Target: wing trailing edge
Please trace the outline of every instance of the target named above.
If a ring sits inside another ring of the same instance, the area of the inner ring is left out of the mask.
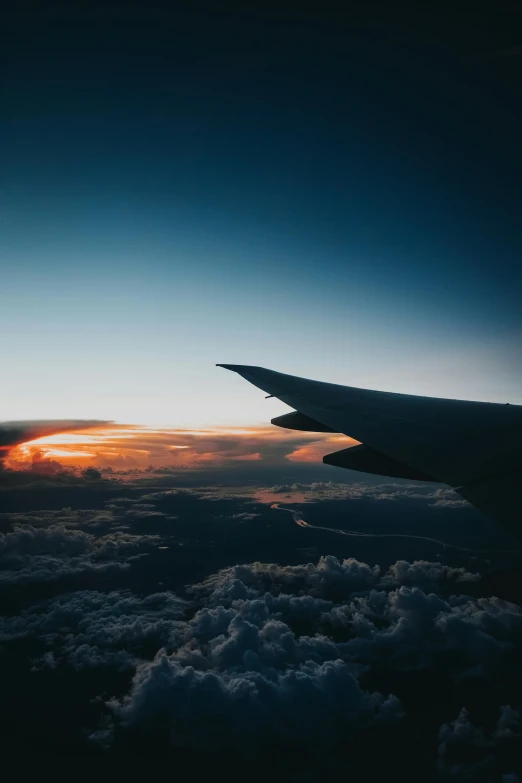
[[[424,473],[389,457],[362,444],[350,447],[324,456],[323,463],[347,469],[389,477],[409,479],[423,481],[434,481],[431,477]]]

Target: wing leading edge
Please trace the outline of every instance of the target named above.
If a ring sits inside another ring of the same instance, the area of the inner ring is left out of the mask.
[[[481,511],[520,536],[522,528],[519,502],[522,484],[522,406],[423,397],[362,389],[304,379],[255,366],[219,364],[224,368],[234,371],[268,394],[277,398],[297,411],[296,429],[311,429],[318,423],[323,431],[341,432],[359,441],[363,445],[325,456],[326,463],[361,471],[448,484]],[[293,414],[286,414],[273,422],[291,428]]]

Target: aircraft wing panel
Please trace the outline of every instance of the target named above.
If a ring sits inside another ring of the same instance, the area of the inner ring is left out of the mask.
[[[254,366],[234,365],[218,365],[236,372],[270,395],[276,397],[299,412],[335,431],[344,433],[368,447],[433,479],[457,488],[462,495],[479,508],[487,505],[488,487],[497,487],[495,476],[513,476],[501,486],[521,487],[522,465],[522,406],[433,398],[374,391],[319,382],[280,373]]]
[[[520,536],[522,517],[522,512],[520,507],[522,492],[522,470],[514,470],[509,473],[492,477],[460,487],[455,488],[458,493],[475,507],[487,516],[495,520],[512,533]]]

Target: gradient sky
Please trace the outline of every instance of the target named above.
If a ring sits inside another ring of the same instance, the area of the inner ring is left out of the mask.
[[[373,5],[348,15],[250,11],[236,12],[164,10],[91,4],[86,11],[66,9],[7,17],[8,42],[1,139],[0,312],[2,355],[1,419],[90,417],[128,423],[189,427],[264,423],[287,408],[213,365],[217,362],[254,364],[322,380],[401,392],[522,403],[522,285],[520,54],[514,35],[522,17],[516,5],[486,16],[450,16],[424,7],[401,18]]]

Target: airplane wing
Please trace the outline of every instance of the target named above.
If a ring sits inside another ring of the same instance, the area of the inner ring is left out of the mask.
[[[522,532],[520,501],[522,490],[522,406],[435,398],[383,392],[314,381],[253,366],[221,364],[217,365],[236,372],[269,395],[280,399],[296,411],[272,420],[274,424],[292,429],[343,433],[359,441],[360,445],[324,456],[323,461],[328,464],[382,475],[445,483],[454,488],[459,494],[484,513],[518,535]]]

